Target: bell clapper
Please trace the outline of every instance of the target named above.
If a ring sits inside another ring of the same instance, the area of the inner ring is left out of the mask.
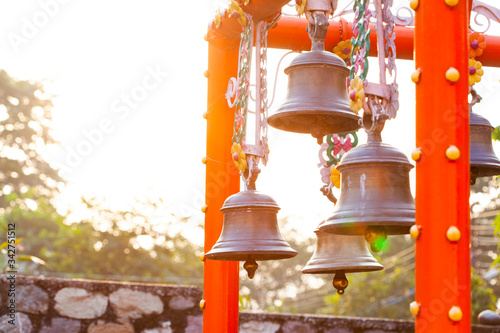
[[[258,267],[259,266],[252,256],[249,256],[248,260],[245,262],[243,266],[244,268],[247,272],[250,279],[254,279],[253,278]]]
[[[339,272],[337,272],[334,277],[332,282],[333,286],[337,289],[337,293],[340,295],[343,295],[345,291],[345,290],[348,286],[348,281],[345,275],[345,272],[341,271]]]
[[[373,252],[379,252],[382,248],[387,238],[387,233],[384,227],[368,227],[365,231],[365,232],[364,236],[366,241],[369,243],[370,247]]]

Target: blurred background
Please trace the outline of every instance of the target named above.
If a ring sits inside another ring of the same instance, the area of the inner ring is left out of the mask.
[[[203,215],[199,209],[204,202],[205,168],[201,161],[206,149],[206,121],[201,117],[206,108],[207,44],[202,37],[217,8],[227,8],[227,1],[219,0],[182,2],[149,0],[141,1],[98,1],[29,0],[0,2],[0,51],[0,216],[3,226],[15,222],[22,262],[18,272],[29,275],[202,285]],[[304,276],[300,271],[315,250],[315,226],[330,215],[333,205],[322,195],[317,142],[311,136],[282,132],[269,128],[270,160],[258,179],[257,188],[274,197],[282,208],[279,214],[281,233],[300,255],[290,260],[262,263],[252,282],[241,271],[241,308],[248,310],[331,314],[409,319],[408,305],[414,298],[414,245],[410,237],[390,237],[385,247],[376,257],[386,267],[382,272],[350,275],[350,286],[344,296],[335,295],[330,276]],[[497,179],[482,179],[472,188],[471,207],[472,216],[473,306],[475,313],[495,305],[500,289],[496,265],[498,238],[499,185]],[[398,61],[398,81],[400,89],[400,108],[397,118],[387,123],[383,139],[409,155],[415,146],[414,111],[414,87],[409,78],[414,66],[412,61]],[[485,74],[476,88],[484,100],[474,109],[496,126],[500,124],[500,114],[495,96],[500,92],[500,69],[485,67]],[[268,50],[268,80],[278,85],[270,112],[276,110],[287,88],[283,70],[296,54],[287,54],[278,68],[279,61],[288,50]],[[378,67],[375,59],[371,59],[369,80],[378,81]],[[500,35],[499,24],[492,23],[488,34]],[[359,132],[360,144],[366,141],[366,134]],[[395,8],[406,5],[406,1],[395,1]],[[340,0],[339,8],[350,3]],[[500,144],[494,143],[497,155]]]

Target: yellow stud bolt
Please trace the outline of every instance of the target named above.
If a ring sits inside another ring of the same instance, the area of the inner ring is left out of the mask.
[[[205,203],[203,206],[202,204],[201,211],[204,213],[206,213],[208,207]]]
[[[418,225],[413,225],[410,229],[410,234],[413,239],[417,240],[420,236],[422,227]]]
[[[200,308],[203,309],[206,307],[206,301],[203,299],[202,299],[199,304]]]
[[[460,152],[458,148],[456,146],[452,145],[448,147],[446,151],[446,157],[450,160],[454,161],[459,159],[460,157]]]
[[[448,230],[446,235],[448,240],[451,242],[457,242],[459,241],[461,237],[461,233],[459,229],[455,226],[451,226]]]
[[[204,262],[206,258],[205,259],[205,255],[204,252],[201,256],[200,254],[200,260]]]
[[[455,7],[459,2],[459,0],[444,0],[446,4],[447,5],[451,7]]]
[[[410,3],[409,4],[412,10],[413,8],[414,12],[417,8],[419,4],[419,0],[410,0]]]
[[[448,315],[449,319],[455,322],[458,322],[462,320],[463,316],[463,314],[459,306],[454,306],[449,310]]]
[[[202,159],[202,163],[205,164],[206,164],[208,159],[207,158],[205,155]]]
[[[410,304],[410,311],[413,316],[418,316],[420,312],[420,304],[417,302],[415,301]]]
[[[208,119],[209,113],[208,111],[207,111],[203,113],[203,117],[204,119]]]
[[[417,83],[419,82],[420,78],[420,76],[422,71],[419,67],[419,69],[417,69],[411,74],[411,78],[412,82]]]
[[[207,41],[208,41],[208,36],[206,33],[204,36],[204,40]]]
[[[209,70],[205,70],[204,73],[205,78],[208,78],[209,74]]]
[[[411,154],[411,158],[415,161],[419,161],[422,155],[422,151],[421,148],[416,148],[416,150],[415,148]]]
[[[447,80],[453,83],[457,82],[459,80],[460,76],[460,74],[456,68],[452,67],[450,67],[446,72],[445,76]]]

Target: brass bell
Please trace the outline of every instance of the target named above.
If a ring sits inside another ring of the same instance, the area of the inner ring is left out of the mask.
[[[274,199],[267,195],[253,189],[249,189],[232,195],[226,199],[221,209],[223,213],[223,228],[219,239],[209,252],[205,254],[206,258],[214,260],[239,261],[246,261],[243,267],[247,270],[249,278],[253,278],[255,272],[258,267],[257,260],[271,260],[292,258],[298,254],[292,249],[282,236],[279,230],[277,220],[277,213],[280,208]]]
[[[350,235],[364,235],[374,252],[379,251],[387,235],[408,234],[410,228],[415,222],[415,205],[410,189],[409,172],[413,167],[403,153],[388,144],[382,143],[380,133],[369,133],[367,143],[354,148],[344,155],[337,168],[341,174],[341,193],[332,215],[325,223],[320,226],[320,231],[325,232]]]
[[[284,71],[288,76],[288,85],[285,100],[275,113],[267,119],[269,125],[281,130],[299,133],[309,133],[321,143],[323,136],[333,133],[340,133],[353,131],[359,128],[359,118],[350,108],[347,94],[346,81],[349,71],[343,60],[335,54],[324,51],[324,39],[326,35],[325,25],[328,27],[328,21],[324,24],[315,26],[309,25],[309,35],[312,40],[312,51],[298,55]]]
[[[333,281],[333,286],[337,289],[337,293],[341,295],[344,293],[344,289],[349,285],[344,273],[365,272],[382,270],[383,266],[377,261],[369,251],[366,243],[363,238],[359,236],[343,235],[322,232],[318,230],[315,230],[317,238],[316,248],[314,254],[302,270],[302,273],[309,274],[335,274]]]
[[[496,156],[493,150],[491,134],[494,128],[489,121],[485,118],[472,112],[472,108],[471,107],[470,120],[470,170],[471,168],[470,181],[471,185],[474,185],[477,178],[489,176],[500,175],[500,161]]]

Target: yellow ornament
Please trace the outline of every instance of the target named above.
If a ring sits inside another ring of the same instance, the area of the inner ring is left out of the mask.
[[[451,242],[455,242],[459,241],[461,237],[461,233],[459,229],[455,226],[451,226],[448,230],[446,235],[448,240]]]
[[[297,2],[295,7],[299,17],[304,14],[307,2],[307,0],[300,0],[300,1],[298,4]]]
[[[454,306],[449,310],[448,315],[449,319],[455,322],[461,321],[463,317],[463,314],[459,306]]]
[[[419,82],[421,73],[421,69],[419,69],[415,70],[411,75],[411,78],[412,82],[417,83]]]
[[[417,8],[419,4],[419,0],[410,0],[410,3],[409,4],[412,10],[413,8],[414,12]]]
[[[420,304],[417,302],[415,301],[410,304],[410,311],[413,316],[418,316],[420,312]]]
[[[459,150],[456,146],[452,145],[446,150],[446,157],[450,160],[454,161],[459,159],[460,155],[460,151]]]
[[[481,78],[484,73],[484,71],[482,68],[482,63],[473,59],[469,59],[468,66],[469,64],[469,85],[473,85],[481,81]]]
[[[340,188],[340,173],[336,167],[334,165],[331,170],[331,175],[330,179],[332,183],[336,188]]]
[[[458,81],[460,77],[460,74],[456,68],[451,67],[446,71],[445,76],[447,80],[454,83]]]
[[[452,7],[456,6],[459,2],[459,0],[444,0],[446,4],[447,5],[451,7]]]
[[[410,229],[410,234],[412,238],[416,240],[420,237],[421,231],[421,226],[413,225]]]
[[[358,114],[359,110],[361,110],[365,96],[364,91],[364,83],[357,75],[350,83],[349,91],[350,107],[352,111],[356,114]]]
[[[411,158],[415,161],[419,161],[422,155],[422,153],[421,148],[416,148],[416,150],[415,148],[411,154]]]
[[[240,144],[234,142],[231,149],[233,160],[237,168],[240,172],[244,172],[246,170],[247,164],[246,160],[246,156]]]

